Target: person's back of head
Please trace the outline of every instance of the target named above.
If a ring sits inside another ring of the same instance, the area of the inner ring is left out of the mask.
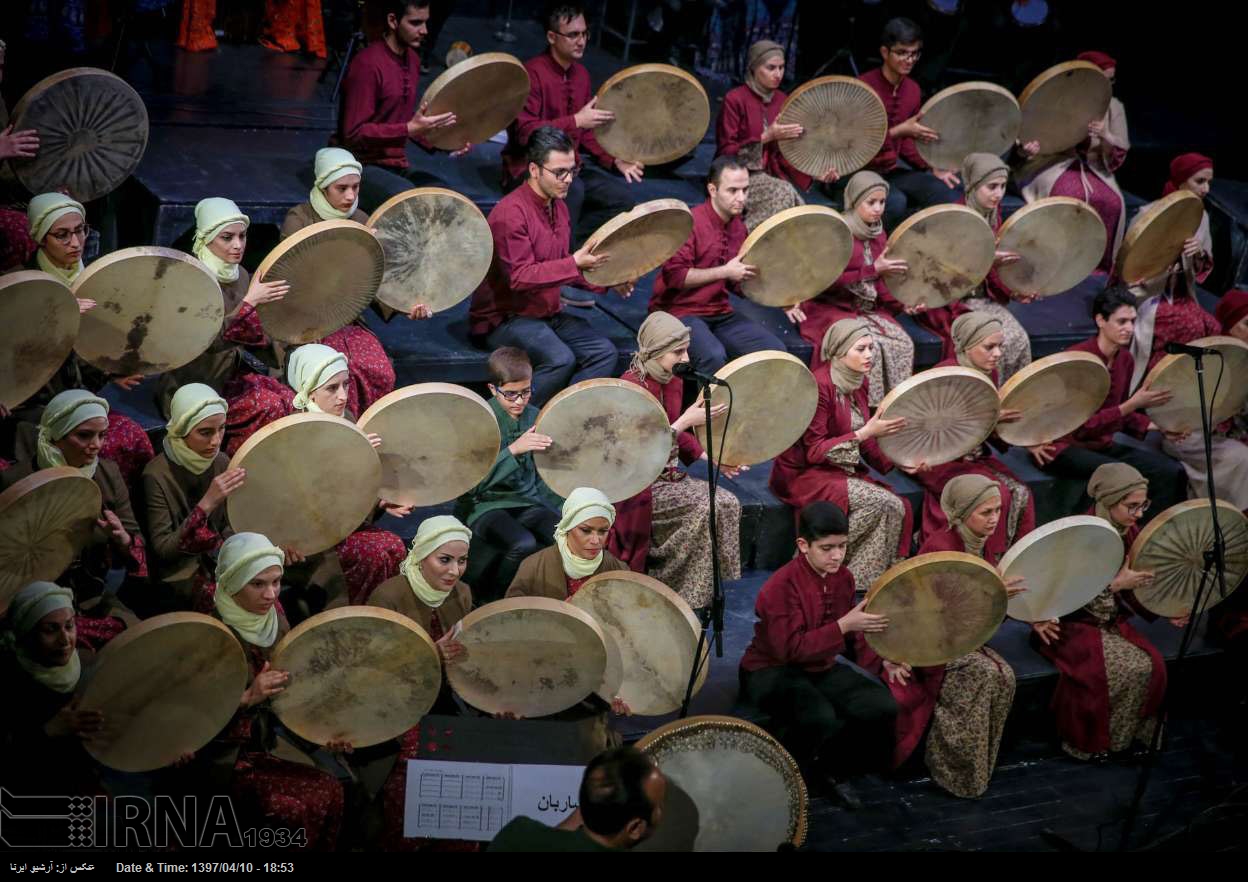
[[[665,791],[665,779],[649,756],[633,747],[618,747],[599,754],[586,766],[579,793],[579,807],[586,830],[597,841],[614,848],[632,848],[650,836],[661,820]]]

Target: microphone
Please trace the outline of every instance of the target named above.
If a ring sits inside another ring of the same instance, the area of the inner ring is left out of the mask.
[[[695,370],[691,364],[687,362],[678,362],[673,369],[673,373],[678,376],[695,380],[706,385],[713,385],[728,386],[726,382],[712,375],[705,374]]]
[[[1179,354],[1193,356],[1192,357],[1219,354],[1217,349],[1200,347],[1174,342],[1167,342],[1164,347],[1164,351],[1168,354]]]

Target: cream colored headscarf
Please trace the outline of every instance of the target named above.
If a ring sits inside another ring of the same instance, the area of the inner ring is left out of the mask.
[[[420,568],[420,563],[444,545],[454,541],[471,542],[472,531],[453,516],[442,515],[429,518],[422,522],[414,538],[409,552],[399,568],[418,600],[429,608],[436,609],[442,605],[452,591],[430,585]]]
[[[287,372],[288,384],[296,393],[293,403],[294,409],[317,413],[324,412],[312,400],[312,394],[339,373],[350,369],[345,355],[326,345],[313,343],[300,346],[290,356]]]
[[[43,247],[44,240],[54,223],[61,218],[72,213],[79,213],[85,224],[86,214],[84,205],[64,194],[52,192],[35,196],[29,203],[27,212],[31,238],[39,245],[36,255],[37,263],[40,269],[59,279],[67,285],[72,285],[84,267],[81,258],[73,268],[67,269],[53,262]]]
[[[16,642],[15,653],[19,666],[37,682],[52,690],[63,694],[71,692],[76,688],[81,672],[81,662],[76,648],[67,664],[56,667],[49,667],[41,664],[27,654],[21,644],[21,639],[31,632],[44,617],[58,610],[74,608],[73,591],[50,582],[36,581],[25,586],[14,598],[9,608],[8,615]]]
[[[861,387],[868,374],[852,370],[844,363],[843,358],[862,337],[872,335],[871,327],[864,319],[841,319],[831,325],[825,333],[821,347],[821,357],[828,365],[831,378],[837,389],[848,396]]]
[[[643,378],[650,377],[663,385],[673,380],[673,373],[662,369],[658,362],[659,358],[684,345],[688,345],[690,338],[690,329],[674,316],[664,311],[651,312],[643,322],[638,331],[638,350],[635,354],[629,368]]]
[[[241,222],[246,230],[250,224],[250,218],[243,213],[233,201],[220,197],[210,197],[200,201],[195,207],[196,231],[192,248],[194,255],[210,269],[222,283],[231,283],[239,278],[239,265],[226,262],[212,253],[208,246],[227,226]]]
[[[981,557],[988,536],[980,536],[967,527],[965,520],[986,500],[1000,498],[1000,489],[998,484],[991,479],[979,474],[966,474],[954,478],[947,483],[941,495],[940,504],[950,526],[954,528],[962,539],[967,552]]]
[[[974,311],[963,314],[953,322],[950,333],[955,345],[957,362],[962,366],[983,372],[971,359],[968,351],[994,334],[1003,332],[1003,325],[999,320],[979,311]]]
[[[315,182],[308,198],[316,214],[323,220],[349,218],[358,207],[358,195],[355,203],[346,211],[339,210],[330,203],[324,191],[334,182],[347,175],[353,174],[362,175],[362,166],[349,151],[340,148],[328,147],[317,151],[315,159]]]
[[[613,526],[616,516],[615,508],[605,494],[594,488],[578,487],[568,496],[562,508],[562,518],[555,530],[555,540],[561,557],[563,569],[568,578],[582,579],[594,574],[602,564],[603,554],[601,550],[593,559],[585,559],[574,554],[568,546],[567,534],[577,526],[595,518],[604,518]]]
[[[1125,535],[1128,528],[1115,522],[1111,516],[1110,509],[1135,490],[1148,488],[1148,481],[1138,470],[1128,464],[1119,462],[1102,463],[1093,473],[1087,488],[1088,495],[1095,501],[1095,513],[1113,526],[1121,535]]]
[[[109,405],[107,401],[83,389],[70,389],[57,395],[47,404],[40,421],[37,442],[37,462],[41,469],[68,465],[64,455],[53,443],[65,437],[82,423],[90,419],[109,416]],[[93,479],[98,465],[98,458],[79,469],[84,476]]]
[[[170,408],[171,414],[163,444],[164,453],[173,462],[197,476],[208,470],[215,458],[203,457],[193,451],[184,440],[200,422],[210,417],[227,414],[227,402],[206,384],[192,383],[180,387],[172,398]]]
[[[750,46],[747,53],[747,68],[746,85],[766,103],[770,102],[775,90],[764,89],[754,76],[754,71],[761,65],[770,59],[776,56],[784,57],[784,49],[779,43],[766,39],[757,41]]]
[[[842,215],[849,226],[855,238],[862,240],[871,240],[879,236],[883,231],[883,219],[869,225],[858,215],[856,208],[867,196],[881,188],[886,196],[890,190],[890,184],[877,173],[865,170],[858,172],[851,177],[844,190],[844,211]]]
[[[219,550],[216,571],[216,586],[214,604],[224,623],[231,627],[246,641],[259,647],[269,647],[275,642],[279,624],[275,605],[264,615],[253,614],[240,606],[233,598],[258,574],[273,566],[283,567],[285,556],[281,549],[274,547],[266,537],[257,533],[241,532],[227,538]]]
[[[961,172],[966,198],[966,204],[984,217],[987,222],[995,228],[1000,217],[1000,205],[990,210],[978,202],[978,188],[995,180],[1008,180],[1009,168],[1001,158],[991,153],[971,153],[964,159]]]

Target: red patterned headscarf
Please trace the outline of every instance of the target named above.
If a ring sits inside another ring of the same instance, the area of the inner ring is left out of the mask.
[[[1077,60],[1086,61],[1096,65],[1104,70],[1118,67],[1116,59],[1106,53],[1094,50],[1081,53],[1077,56]]]
[[[1170,162],[1170,176],[1163,190],[1163,196],[1174,192],[1199,171],[1213,168],[1213,159],[1195,152],[1180,155]]]

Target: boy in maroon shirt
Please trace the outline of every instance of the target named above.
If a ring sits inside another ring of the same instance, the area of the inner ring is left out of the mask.
[[[836,658],[843,654],[869,670],[879,670],[880,660],[865,642],[864,633],[885,631],[888,618],[864,612],[865,601],[854,605],[854,576],[842,566],[848,542],[848,521],[841,509],[830,502],[814,502],[802,508],[798,520],[797,556],[768,579],[757,597],[755,634],[739,665],[743,694],[771,717],[769,726],[801,766],[808,781],[825,785],[846,807],[857,807],[858,801],[844,783],[852,774],[889,767],[894,741],[895,702],[884,684],[861,674]]]

